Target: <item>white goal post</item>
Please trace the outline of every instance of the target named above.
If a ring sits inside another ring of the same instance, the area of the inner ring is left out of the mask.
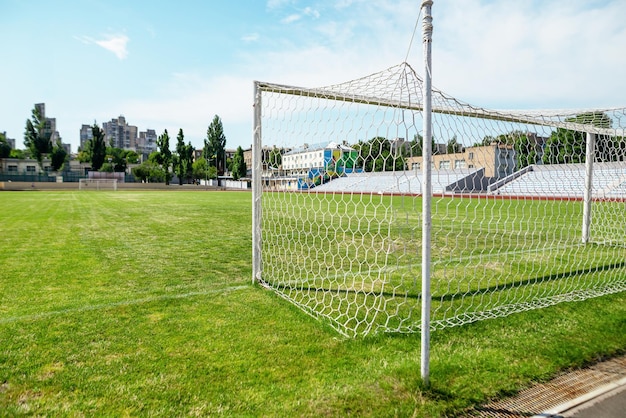
[[[102,190],[117,191],[118,179],[93,178],[83,178],[79,180],[79,190],[87,190],[98,191]]]
[[[414,332],[420,330],[420,311],[423,293],[420,277],[425,262],[431,267],[431,328],[438,329],[546,306],[626,290],[626,133],[626,108],[509,112],[480,109],[433,89],[431,180],[432,207],[429,221],[432,229],[430,262],[422,259],[423,211],[422,81],[408,64],[404,63],[364,78],[324,88],[308,88],[256,82],[253,159],[253,278],[314,316],[323,318],[344,335],[352,336],[378,332]]]
[[[422,93],[430,87],[406,62],[368,76],[327,87],[310,88],[263,82],[254,82],[253,203],[253,279],[346,336],[360,336],[378,332],[407,333],[440,329],[626,290],[626,107],[565,110],[504,111],[471,106],[433,87],[428,105]]]

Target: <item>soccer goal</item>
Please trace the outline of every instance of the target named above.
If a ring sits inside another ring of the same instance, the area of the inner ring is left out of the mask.
[[[377,332],[414,332],[449,327],[572,301],[626,291],[626,108],[516,111],[490,110],[468,104],[426,84],[406,62],[377,73],[337,85],[310,88],[255,81],[253,168],[253,279],[349,337]],[[421,320],[428,315],[426,329]]]
[[[98,191],[102,190],[107,191],[117,191],[118,179],[90,178],[84,178],[79,180],[79,190],[89,190]]]
[[[424,190],[422,80],[408,63],[401,64],[363,78],[323,88],[306,88],[259,82],[255,83],[255,111],[253,248],[253,278],[312,315],[324,319],[343,335],[352,336],[378,332],[413,332],[419,330],[422,293],[420,277],[425,262],[430,266],[432,302],[431,327],[437,329],[532,309],[626,290],[626,108],[561,111],[503,112],[474,107],[435,89],[432,94],[432,144],[430,190]],[[431,195],[431,260],[422,260],[423,197]]]

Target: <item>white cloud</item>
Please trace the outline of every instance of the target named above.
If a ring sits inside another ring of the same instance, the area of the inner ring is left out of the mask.
[[[112,52],[116,55],[118,59],[123,60],[128,56],[127,44],[130,39],[125,35],[108,35],[107,39],[96,41],[95,43],[103,48]]]
[[[463,7],[437,2],[434,7],[433,61],[434,85],[462,100],[484,107],[527,108],[612,106],[623,105],[626,83],[621,74],[626,66],[626,57],[620,49],[626,44],[626,28],[620,17],[626,15],[626,4],[619,2],[608,3],[601,8],[589,9],[582,2],[559,0],[542,3],[543,7],[537,11],[524,2],[502,4],[475,0],[463,0]],[[311,38],[301,41],[294,37],[272,42],[273,50],[256,49],[239,55],[240,61],[225,74],[214,76],[200,72],[175,74],[159,97],[134,101],[121,106],[127,115],[143,115],[149,119],[132,121],[138,126],[172,130],[185,129],[186,138],[198,141],[206,135],[206,129],[215,113],[223,119],[229,146],[250,145],[251,136],[252,102],[252,79],[308,87],[315,87],[344,82],[376,72],[397,64],[404,59],[419,7],[413,0],[381,1],[375,5],[365,2],[350,10],[350,16],[333,16],[318,23],[307,33]],[[408,60],[419,74],[423,74],[420,27]],[[258,34],[248,34],[242,40],[253,41]]]
[[[86,44],[95,44],[115,54],[117,58],[121,60],[125,59],[128,55],[128,51],[127,46],[129,39],[126,35],[122,34],[113,34],[111,35],[107,35],[102,39],[98,40],[87,36],[76,37],[78,40]]]
[[[486,2],[475,0],[466,0],[461,4],[433,6],[435,30],[433,36],[433,84],[449,93],[478,105],[494,107],[582,107],[623,105],[623,98],[626,91],[626,82],[617,69],[626,67],[626,57],[622,51],[626,41],[626,28],[622,18],[626,13],[626,3],[617,1],[593,4],[593,8],[585,1],[557,0],[538,4],[527,2]]]
[[[301,19],[302,16],[299,14],[292,14],[282,19],[281,22],[287,24],[295,22]]]
[[[258,33],[249,33],[251,34],[247,34],[241,37],[241,40],[245,42],[254,42],[258,40],[260,36],[259,35]]]
[[[306,16],[310,16],[317,19],[318,18],[320,17],[320,12],[317,10],[310,7],[306,7],[303,11],[303,12]]]

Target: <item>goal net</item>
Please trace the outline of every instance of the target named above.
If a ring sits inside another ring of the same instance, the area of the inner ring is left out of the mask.
[[[84,178],[79,180],[79,190],[92,190],[97,191],[104,190],[117,191],[118,179],[91,178]]]
[[[253,259],[254,279],[349,337],[374,332],[414,332],[420,330],[421,268],[427,262],[431,272],[431,329],[437,329],[626,290],[626,108],[555,111],[495,111],[468,105],[434,88],[432,95],[432,190],[423,190],[422,80],[406,62],[367,77],[322,88],[307,88],[255,82],[255,109]],[[432,196],[430,260],[422,260],[422,195]]]

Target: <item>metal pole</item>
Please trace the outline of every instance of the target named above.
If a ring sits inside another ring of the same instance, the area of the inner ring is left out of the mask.
[[[422,300],[421,323],[421,377],[425,385],[429,384],[430,334],[430,318],[431,296],[430,286],[431,266],[431,225],[432,186],[431,175],[432,147],[432,89],[431,56],[432,34],[433,28],[431,10],[433,0],[423,0],[422,4],[423,12],[423,46],[425,70],[424,75],[423,98],[423,148],[422,215]]]
[[[586,150],[585,173],[585,184],[583,206],[582,242],[586,245],[589,241],[590,237],[590,231],[592,199],[592,190],[593,166],[595,151],[595,134],[587,132],[586,137]]]
[[[262,237],[261,222],[261,204],[262,188],[261,163],[262,157],[261,153],[262,149],[261,126],[261,92],[258,85],[258,82],[254,82],[254,120],[253,135],[252,158],[252,257],[252,278],[253,282],[261,282],[261,241]]]

